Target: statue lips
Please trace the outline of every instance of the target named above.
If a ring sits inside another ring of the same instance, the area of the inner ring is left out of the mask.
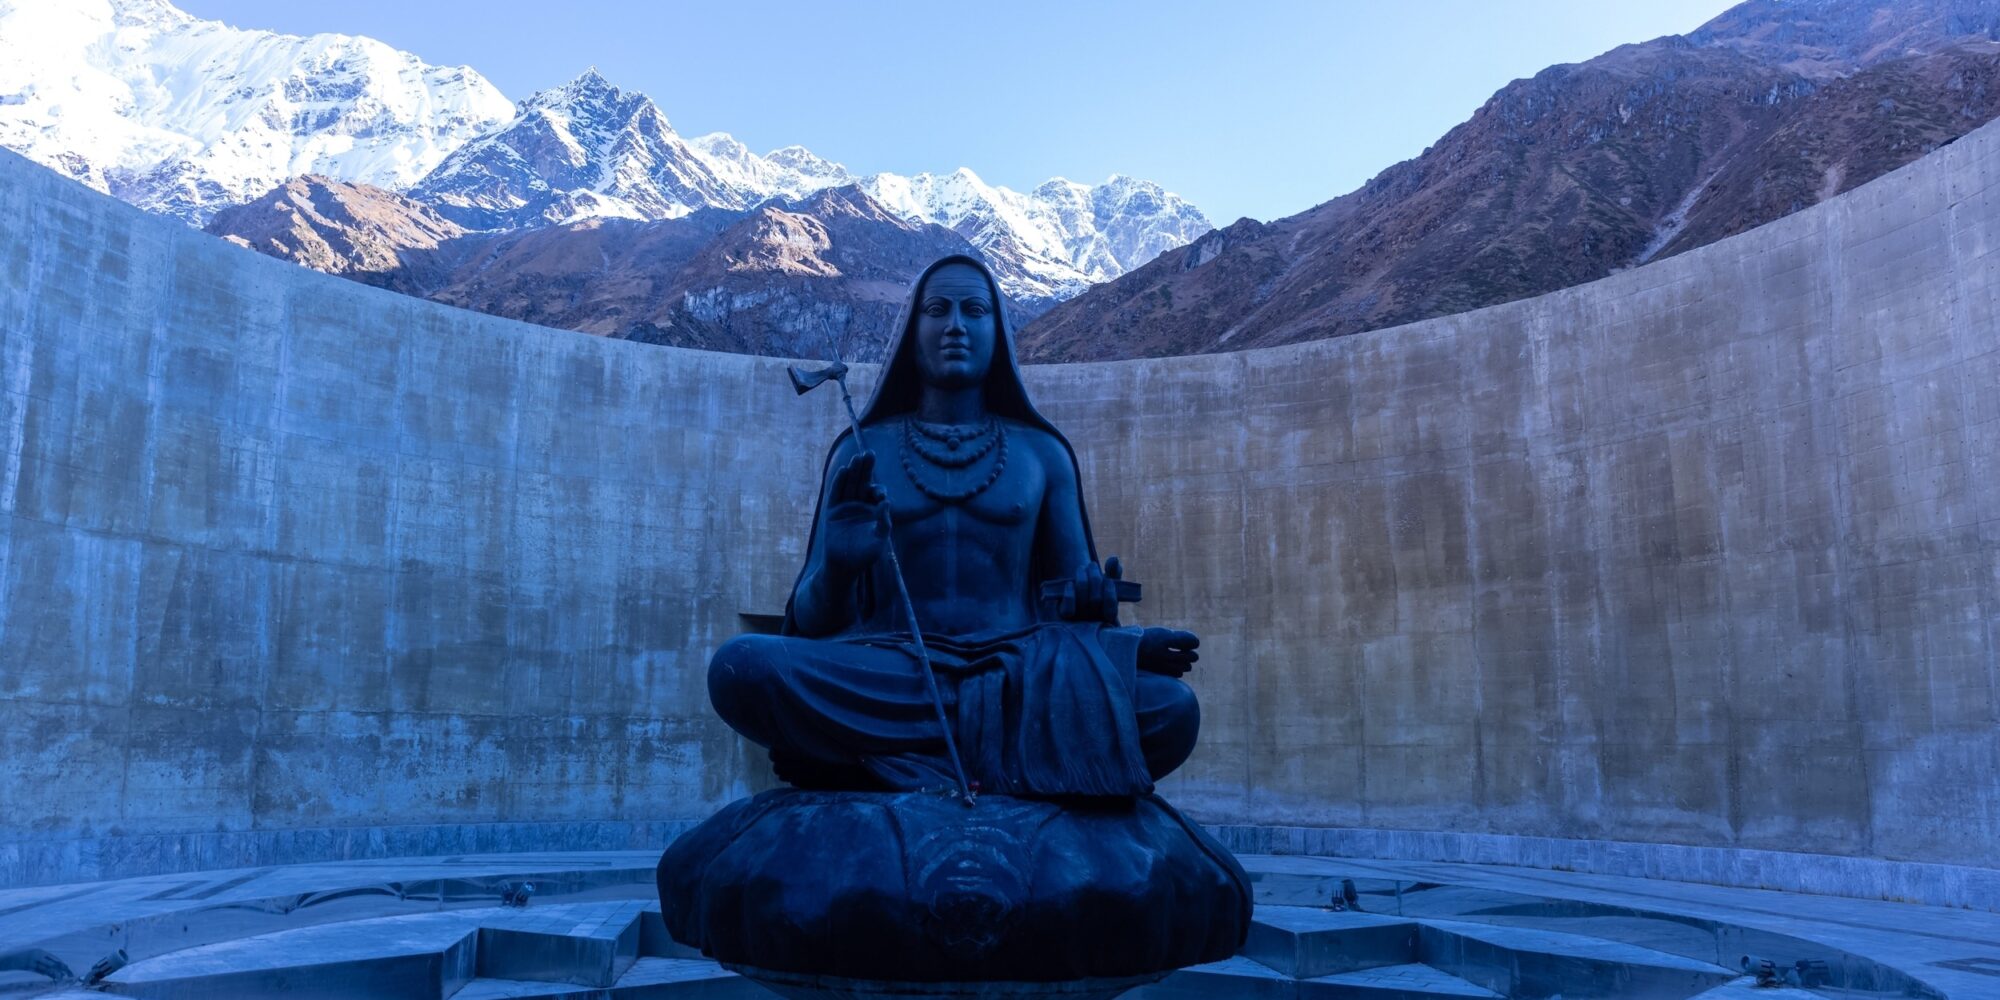
[[[973,359],[973,354],[970,348],[959,344],[948,344],[941,347],[938,353],[939,362],[964,372],[969,375],[978,374],[970,370]]]

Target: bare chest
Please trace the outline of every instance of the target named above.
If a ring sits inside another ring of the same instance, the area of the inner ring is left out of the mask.
[[[973,529],[1003,535],[1019,532],[1032,533],[1048,482],[1035,449],[1003,432],[988,441],[959,442],[954,450],[948,442],[930,441],[906,431],[896,444],[897,462],[877,464],[888,473],[880,477],[888,494],[896,524],[914,526],[945,517]]]

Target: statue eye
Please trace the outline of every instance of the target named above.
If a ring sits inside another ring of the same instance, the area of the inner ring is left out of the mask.
[[[987,310],[983,303],[974,302],[965,304],[963,310],[966,315],[974,317],[982,316],[986,314]]]

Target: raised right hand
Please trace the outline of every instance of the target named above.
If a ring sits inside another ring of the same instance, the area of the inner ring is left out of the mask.
[[[862,451],[834,474],[828,500],[831,505],[827,514],[826,558],[829,564],[846,574],[856,574],[873,564],[883,552],[889,533],[885,490],[871,477],[876,455],[871,451]]]

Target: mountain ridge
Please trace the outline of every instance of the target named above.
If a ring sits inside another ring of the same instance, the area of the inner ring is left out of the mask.
[[[1075,194],[1059,178],[1036,189],[1059,195],[1054,203],[982,182],[965,167],[946,175],[857,175],[796,145],[755,154],[724,132],[686,140],[651,97],[615,86],[595,69],[514,103],[469,67],[436,67],[371,38],[335,34],[299,36],[236,28],[191,16],[164,0],[0,0],[0,142],[105,193],[201,227],[228,206],[247,204],[305,174],[412,195],[467,229],[500,231],[608,218],[668,220],[705,208],[741,209],[858,182],[910,222],[936,222],[963,233],[992,260],[1009,293],[1023,300],[1053,301],[1136,265],[1210,228],[1199,210],[1156,184],[1121,177]],[[938,198],[905,197],[913,186],[941,192]],[[1145,198],[1118,192],[1135,185],[1147,188]]]
[[[1023,357],[1039,361],[1080,361],[1234,350],[1351,334],[1487,306],[1576,285],[1763,224],[1898,167],[2000,114],[2000,5],[1972,0],[1915,0],[1893,7],[1857,0],[1751,0],[1690,33],[1617,47],[1589,61],[1555,66],[1509,84],[1418,156],[1388,167],[1357,189],[1300,213],[1266,223],[1238,222],[1055,306],[1022,332]]]
[[[321,177],[299,178],[252,203],[219,212],[206,231],[240,245],[370,285],[496,315],[596,335],[702,349],[880,361],[912,275],[943,255],[977,252],[963,237],[939,225],[907,222],[855,185],[819,189],[792,201],[768,201],[746,209],[701,208],[671,219],[591,218],[564,225],[488,231],[466,229],[418,200],[392,191]],[[1037,304],[1015,301],[1009,304],[1031,318]]]
[[[322,173],[385,187],[405,186],[433,168],[451,147],[511,114],[512,103],[471,68],[434,66],[370,38],[335,34],[299,36],[244,30],[194,18],[163,0],[0,0],[0,143],[87,185],[143,208],[200,225],[223,205],[248,201],[301,174]]]

